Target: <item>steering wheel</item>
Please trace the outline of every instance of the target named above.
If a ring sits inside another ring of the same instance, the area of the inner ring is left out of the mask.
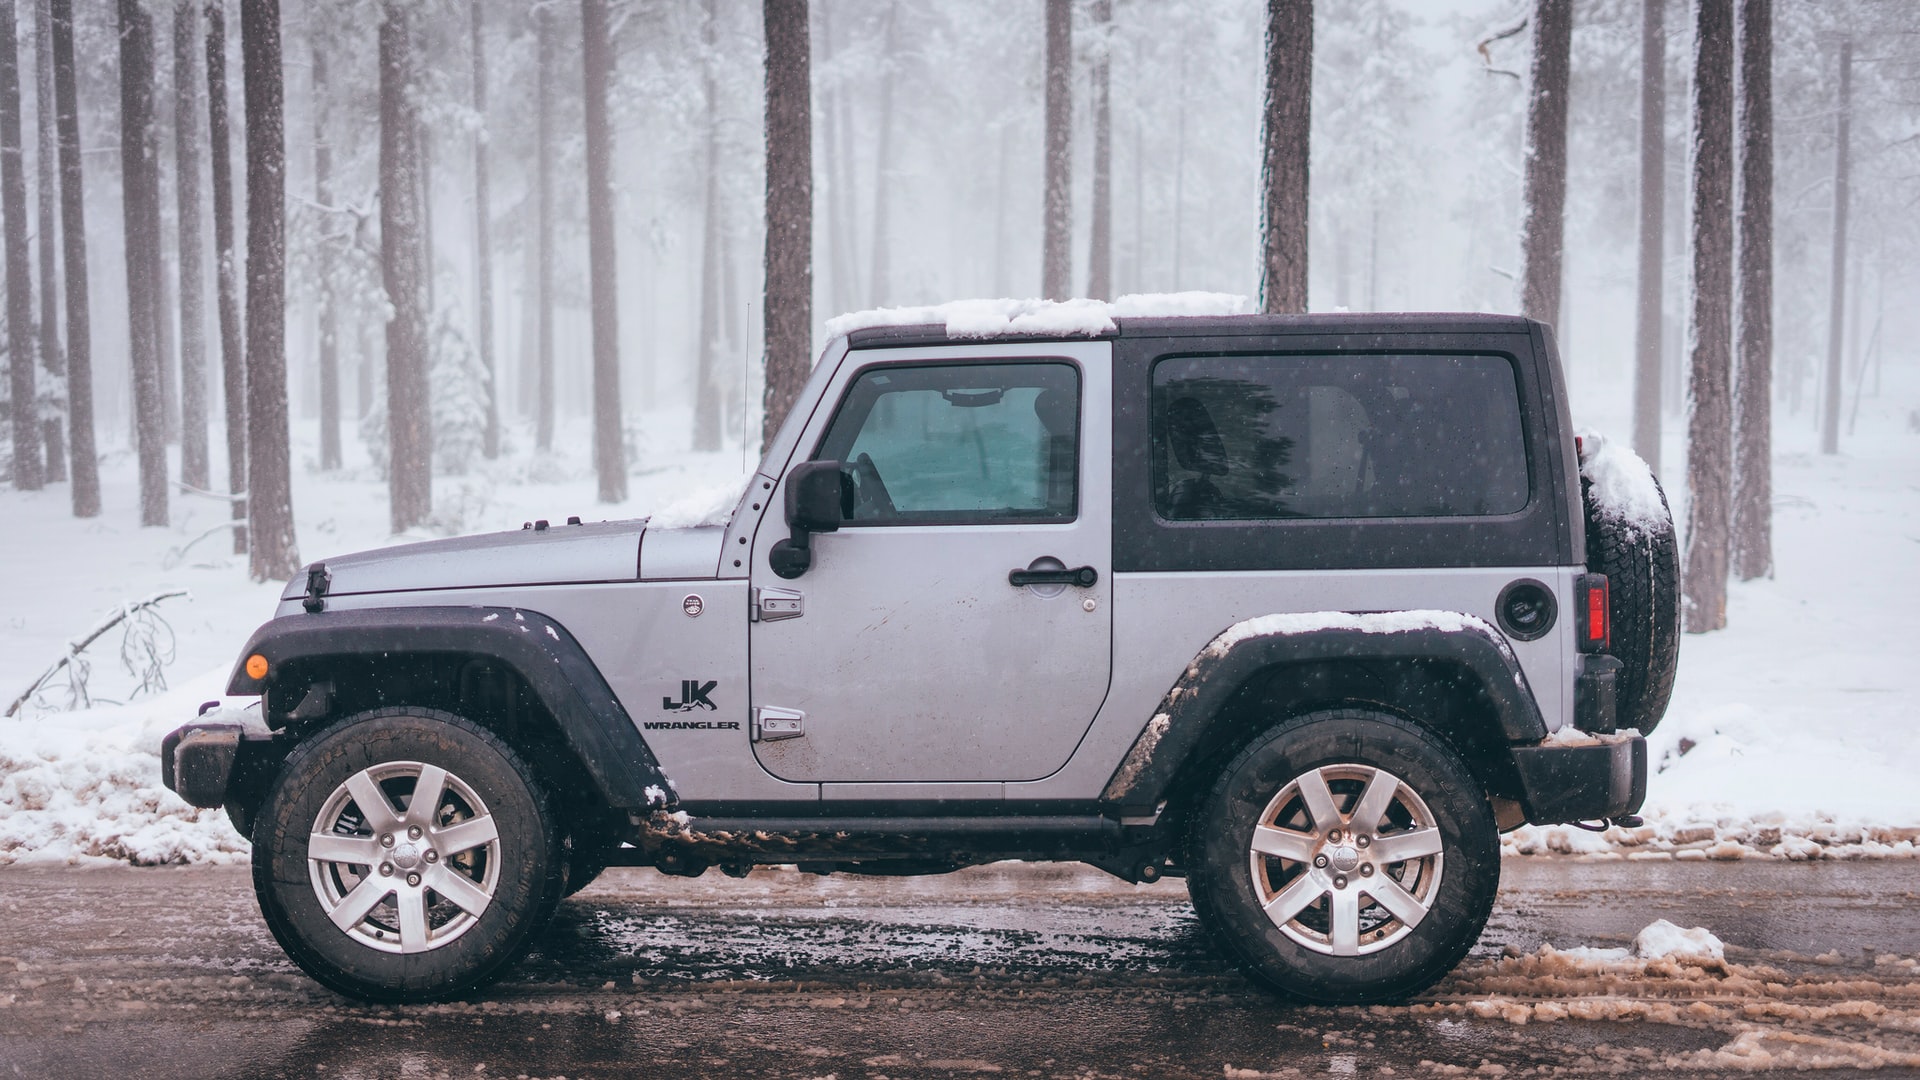
[[[856,487],[854,519],[894,517],[897,512],[882,478],[868,453],[862,451],[850,465]]]

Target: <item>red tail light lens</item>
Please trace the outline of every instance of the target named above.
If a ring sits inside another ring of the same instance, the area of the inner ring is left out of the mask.
[[[1609,605],[1609,584],[1604,574],[1585,574],[1578,579],[1576,588],[1581,597],[1580,606],[1580,648],[1582,652],[1597,653],[1607,652],[1610,648]]]

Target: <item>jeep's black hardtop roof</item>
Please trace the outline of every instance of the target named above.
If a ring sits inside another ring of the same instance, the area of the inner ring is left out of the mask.
[[[1489,313],[1413,312],[1339,312],[1284,315],[1263,314],[1117,318],[1115,331],[1097,334],[1011,332],[988,336],[949,336],[942,324],[867,327],[848,334],[850,349],[1005,341],[1095,340],[1135,337],[1220,337],[1295,334],[1398,334],[1421,333],[1450,334],[1527,333],[1539,323],[1520,316]]]

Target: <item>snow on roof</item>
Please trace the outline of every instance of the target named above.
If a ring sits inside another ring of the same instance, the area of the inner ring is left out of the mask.
[[[936,305],[883,308],[847,313],[827,320],[826,329],[830,339],[864,329],[894,326],[942,325],[949,336],[959,338],[984,338],[1011,334],[1092,336],[1115,331],[1115,318],[1210,316],[1248,313],[1248,297],[1234,294],[1191,291],[1178,293],[1125,295],[1111,302],[1081,298],[1062,301],[1011,298],[959,300]]]

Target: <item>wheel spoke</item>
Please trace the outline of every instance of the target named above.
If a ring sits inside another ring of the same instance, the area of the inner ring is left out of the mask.
[[[1371,853],[1374,860],[1381,864],[1390,864],[1437,854],[1442,850],[1443,841],[1439,829],[1434,827],[1426,827],[1407,832],[1379,836],[1373,843]]]
[[[400,826],[401,821],[391,802],[368,771],[362,771],[349,778],[346,785],[362,817],[375,833],[391,832]]]
[[[430,764],[423,764],[405,814],[405,823],[425,829],[433,825],[438,815],[438,809],[445,792],[447,773],[443,768]]]
[[[1264,855],[1302,862],[1311,861],[1318,841],[1311,835],[1264,825],[1256,825],[1251,845],[1253,851]]]
[[[1323,886],[1316,882],[1311,873],[1302,873],[1264,905],[1265,912],[1276,925],[1284,926],[1320,896],[1325,890]]]
[[[1312,820],[1313,829],[1318,833],[1337,827],[1342,819],[1320,770],[1316,769],[1301,775],[1296,782],[1303,802]]]
[[[1337,889],[1329,893],[1329,914],[1333,954],[1339,956],[1352,956],[1358,954],[1359,920],[1360,907],[1357,889]]]
[[[424,876],[424,884],[471,915],[479,917],[490,903],[491,896],[471,880],[441,864],[429,867]]]
[[[1384,771],[1376,769],[1356,804],[1350,817],[1350,822],[1355,829],[1364,833],[1376,833],[1400,785],[1397,779]]]
[[[336,905],[328,911],[329,918],[341,931],[350,931],[362,921],[372,909],[395,889],[391,879],[370,876],[364,879]]]
[[[425,951],[429,947],[424,890],[409,888],[398,891],[397,898],[402,953],[413,953]]]
[[[451,856],[494,841],[499,836],[492,815],[488,814],[432,831],[434,845],[443,857]]]
[[[326,832],[316,832],[309,835],[308,858],[314,861],[337,863],[372,867],[381,860],[381,850],[377,841],[369,837],[349,836]]]
[[[1421,922],[1428,910],[1428,906],[1410,893],[1391,877],[1377,875],[1360,887],[1410,929]]]

